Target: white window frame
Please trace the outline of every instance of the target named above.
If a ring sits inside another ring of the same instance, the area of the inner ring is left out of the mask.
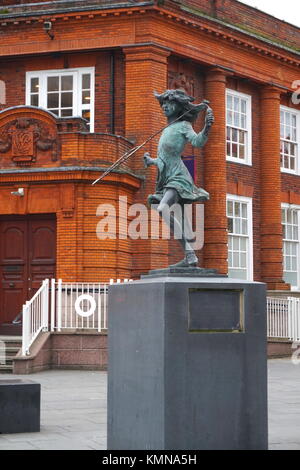
[[[51,70],[53,69],[45,70],[41,70],[26,72],[26,105],[30,105],[31,101],[31,95],[30,84],[32,78],[39,78],[39,107],[43,108],[47,110],[47,77],[57,75],[73,75],[73,115],[77,117],[82,115],[82,111],[85,109],[90,109],[90,132],[94,132],[94,120],[95,98],[95,67],[78,67],[80,68],[61,69]],[[81,77],[85,74],[90,74],[91,78],[91,97],[89,106],[82,104],[82,87],[81,85],[82,81]]]
[[[282,203],[281,205],[281,209],[297,210],[298,214],[298,239],[297,258],[297,272],[298,284],[297,286],[293,285],[291,285],[291,290],[296,291],[300,291],[300,205]],[[293,242],[293,240],[283,238],[283,245],[285,241],[292,242]],[[284,262],[284,247],[283,249],[283,264]],[[284,270],[284,263],[283,265],[283,272]],[[294,243],[297,243],[297,241],[294,241]]]
[[[247,94],[242,93],[231,89],[226,89],[226,100],[225,104],[226,112],[226,143],[225,141],[226,160],[232,162],[240,164],[252,166],[252,96]],[[246,102],[246,127],[245,129],[234,126],[228,124],[227,119],[227,103],[228,95],[244,99]],[[227,127],[238,129],[246,131],[245,159],[242,159],[233,157],[227,154]]]
[[[293,141],[286,140],[281,138],[281,131],[280,134],[280,143],[281,145],[281,141],[285,141],[293,143],[295,143],[297,147],[297,151],[295,159],[295,170],[290,169],[281,167],[281,172],[286,173],[299,175],[300,173],[300,119],[300,111],[294,108],[292,108],[284,106],[280,106],[280,112],[282,111],[291,113],[296,115],[296,126],[297,138],[295,142]],[[279,156],[281,160],[281,150]],[[280,125],[282,124],[280,118]]]
[[[252,198],[248,197],[235,195],[231,194],[227,194],[226,201],[226,215],[227,213],[227,205],[228,201],[243,203],[247,203],[247,211],[248,231],[248,235],[244,237],[248,239],[247,262],[247,281],[253,281],[253,221]],[[240,234],[236,234],[236,236],[242,237],[244,236]],[[231,234],[228,230],[228,238]],[[229,266],[228,268],[228,276],[229,274]],[[238,269],[237,267],[232,269]],[[229,243],[228,246],[229,249]]]

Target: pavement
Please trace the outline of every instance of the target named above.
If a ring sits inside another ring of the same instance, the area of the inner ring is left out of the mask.
[[[106,450],[106,400],[107,372],[97,371],[51,370],[37,373],[28,376],[2,374],[0,378],[23,378],[33,380],[41,383],[42,394],[41,407],[41,431],[37,433],[0,434],[0,450]],[[274,359],[268,361],[269,405],[269,450],[293,450],[300,449],[300,364],[295,366],[290,359]]]

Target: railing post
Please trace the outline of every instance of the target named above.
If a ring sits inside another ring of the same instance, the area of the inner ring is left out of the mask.
[[[98,332],[100,333],[102,328],[101,327],[101,285],[99,282],[98,287],[98,303],[97,301],[98,307]]]
[[[49,279],[45,279],[43,282],[42,301],[42,330],[44,331],[48,331],[49,313]]]
[[[108,288],[107,284],[104,284],[104,288],[103,290],[104,294],[103,299],[103,328],[106,329],[107,329],[107,304],[108,292]]]
[[[61,331],[62,319],[62,279],[60,279],[58,280],[57,299],[57,323],[59,333]]]
[[[29,340],[28,336],[29,323],[28,312],[28,308],[27,306],[28,302],[27,302],[23,305],[22,312],[22,356],[26,356]]]
[[[53,332],[55,328],[55,283],[56,283],[55,279],[52,278],[51,281],[51,314],[50,312],[51,318],[51,322],[50,326],[51,332]]]

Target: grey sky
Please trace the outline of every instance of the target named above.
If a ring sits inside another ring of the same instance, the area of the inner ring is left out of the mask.
[[[239,0],[241,2],[257,8],[266,12],[278,18],[286,21],[300,27],[300,0]]]

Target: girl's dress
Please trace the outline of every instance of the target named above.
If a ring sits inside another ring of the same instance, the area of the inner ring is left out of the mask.
[[[154,160],[158,168],[158,175],[156,185],[156,193],[148,196],[148,204],[158,204],[161,200],[166,190],[171,188],[176,190],[179,195],[179,203],[191,203],[195,201],[205,201],[209,199],[209,193],[203,189],[195,186],[192,178],[181,157],[185,146],[187,142],[191,143],[194,147],[203,147],[207,141],[207,137],[203,133],[197,134],[194,130],[190,122],[186,121],[180,121],[170,125],[163,131],[159,141],[157,159]]]

